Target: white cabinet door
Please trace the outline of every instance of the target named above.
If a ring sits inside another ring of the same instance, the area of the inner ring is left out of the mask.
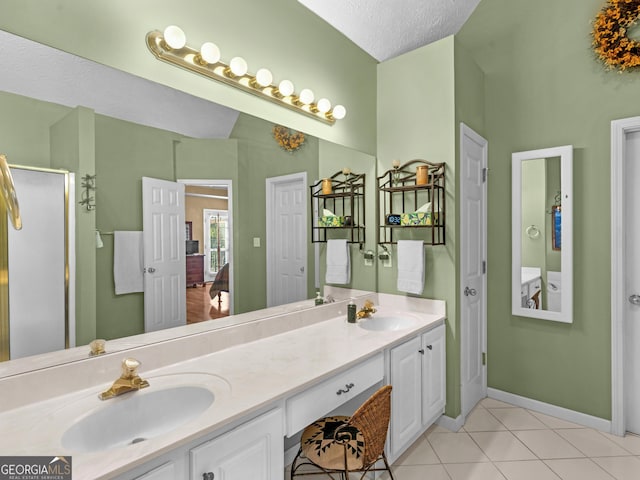
[[[445,326],[440,326],[422,335],[423,368],[422,389],[422,420],[424,424],[431,424],[443,411],[446,401],[446,386],[445,382],[446,378],[445,365]]]
[[[252,420],[212,440],[190,450],[190,479],[195,480],[209,479],[222,480],[282,480],[284,473],[284,442],[283,417],[281,409],[275,409]]]
[[[421,348],[421,337],[416,337],[390,350],[390,382],[393,387],[392,394],[390,433],[390,458],[395,459],[413,440],[422,428],[421,413],[421,356],[419,352]]]

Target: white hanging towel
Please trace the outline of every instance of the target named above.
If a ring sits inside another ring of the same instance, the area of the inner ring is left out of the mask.
[[[398,270],[397,283],[397,290],[416,295],[422,294],[424,287],[424,241],[400,240],[397,243]]]
[[[143,232],[139,231],[114,231],[114,273],[115,293],[118,295],[144,291],[143,268]]]
[[[350,281],[350,255],[349,246],[346,239],[331,239],[327,241],[326,258],[326,283],[333,284],[348,284]]]

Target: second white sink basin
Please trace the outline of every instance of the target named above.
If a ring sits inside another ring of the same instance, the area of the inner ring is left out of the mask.
[[[135,444],[171,431],[195,419],[212,406],[216,396],[212,388],[195,384],[185,385],[167,385],[149,378],[151,386],[142,390],[126,393],[118,397],[106,400],[88,400],[70,408],[80,412],[89,406],[89,411],[66,430],[61,439],[61,443],[64,448],[77,453],[99,451]]]
[[[375,315],[367,319],[362,320],[358,324],[361,328],[372,331],[394,331],[409,328],[415,325],[417,320],[411,316],[403,315]]]

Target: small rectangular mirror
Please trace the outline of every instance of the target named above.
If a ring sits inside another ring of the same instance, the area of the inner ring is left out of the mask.
[[[569,323],[573,321],[572,268],[572,166],[573,149],[571,145],[558,147],[513,153],[512,158],[512,315]]]

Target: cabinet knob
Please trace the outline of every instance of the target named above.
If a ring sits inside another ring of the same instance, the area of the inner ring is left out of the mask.
[[[418,352],[423,355],[425,354],[425,350],[423,349],[419,349]]]
[[[432,345],[428,345],[427,348],[427,349],[432,350],[433,348],[433,346]]]
[[[214,480],[214,473],[212,472],[205,472],[207,473],[203,473],[203,480]]]

